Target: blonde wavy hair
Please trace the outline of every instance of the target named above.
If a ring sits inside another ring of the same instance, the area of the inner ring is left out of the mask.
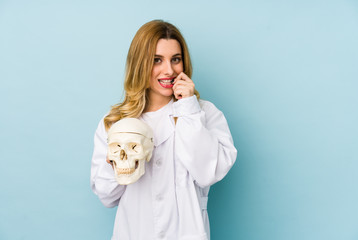
[[[173,25],[167,22],[160,20],[154,20],[145,24],[138,30],[131,43],[128,53],[126,63],[126,71],[124,83],[124,88],[125,92],[124,101],[111,107],[109,114],[104,119],[105,128],[108,130],[112,124],[123,118],[131,117],[138,118],[143,112],[149,99],[148,98],[149,81],[151,76],[157,44],[160,39],[174,39],[178,41],[181,46],[184,72],[190,79],[192,75],[192,66],[187,45],[180,31]],[[200,96],[197,90],[194,91],[198,99]]]

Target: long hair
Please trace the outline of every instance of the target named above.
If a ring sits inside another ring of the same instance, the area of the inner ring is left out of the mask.
[[[154,62],[154,58],[157,44],[160,39],[174,39],[178,41],[182,51],[184,72],[190,79],[192,75],[192,66],[187,45],[180,31],[173,25],[167,22],[160,20],[154,20],[145,24],[138,30],[131,43],[128,53],[126,63],[126,71],[124,83],[124,88],[125,92],[124,101],[111,107],[109,114],[104,119],[105,128],[108,130],[112,124],[123,118],[129,117],[138,118],[143,112],[148,101],[147,92]],[[199,98],[199,94],[197,90],[193,93]]]

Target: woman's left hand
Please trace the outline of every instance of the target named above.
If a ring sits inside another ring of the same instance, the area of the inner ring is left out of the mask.
[[[175,79],[173,89],[175,98],[179,100],[180,99],[192,96],[194,95],[195,84],[193,82],[184,72],[181,72]]]

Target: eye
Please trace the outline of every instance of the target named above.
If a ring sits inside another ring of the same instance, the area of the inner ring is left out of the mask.
[[[161,59],[159,58],[154,58],[154,64],[157,64],[161,62]]]
[[[181,62],[181,58],[179,57],[174,57],[173,59],[172,57],[172,62],[175,63],[180,63]]]

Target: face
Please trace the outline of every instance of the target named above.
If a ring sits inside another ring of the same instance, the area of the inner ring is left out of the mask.
[[[160,39],[157,44],[153,67],[150,82],[150,87],[149,96],[151,100],[159,99],[161,100],[166,99],[169,101],[172,97],[173,92],[172,88],[175,77],[179,75],[183,71],[183,67],[182,54],[181,47],[178,41],[173,39]]]

